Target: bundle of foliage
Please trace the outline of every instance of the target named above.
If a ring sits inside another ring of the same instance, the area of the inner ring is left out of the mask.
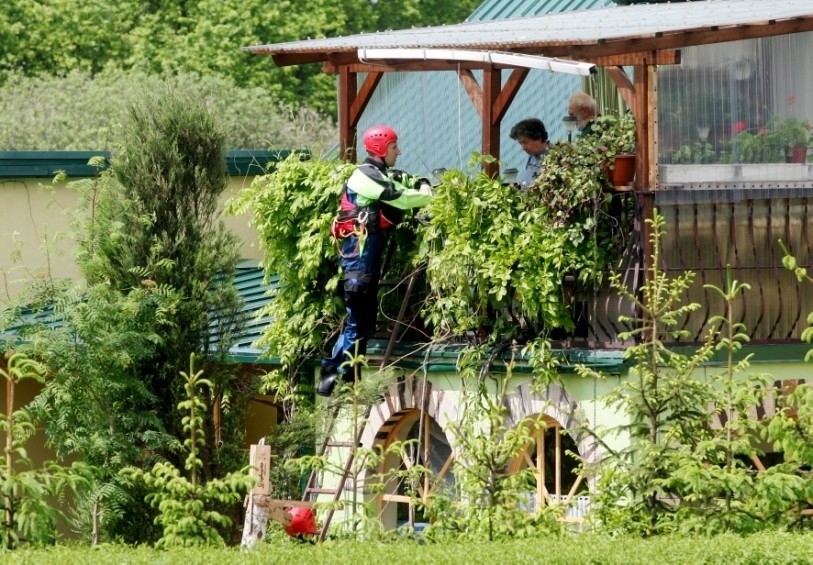
[[[131,102],[124,93],[147,91],[159,91],[164,88],[188,90],[219,118],[228,148],[295,149],[305,147],[319,153],[327,150],[334,142],[336,132],[332,119],[305,107],[295,107],[283,104],[263,86],[239,86],[229,77],[189,73],[181,74],[150,75],[143,71],[110,69],[93,75],[83,70],[74,70],[62,76],[26,76],[18,72],[10,75],[0,90],[0,107],[4,108],[0,130],[0,150],[112,150],[116,145],[119,127],[126,118],[126,108]]]
[[[335,78],[323,73],[320,64],[277,68],[265,58],[240,50],[245,46],[298,40],[308,37],[331,37],[361,32],[460,22],[479,4],[481,0],[463,0],[451,3],[444,0],[381,0],[374,2],[351,0],[312,0],[304,11],[298,0],[282,0],[270,4],[257,0],[122,0],[116,4],[116,18],[110,18],[110,6],[101,2],[77,2],[73,0],[48,0],[44,2],[25,0],[7,0],[0,16],[0,85],[7,81],[9,72],[19,70],[29,76],[63,75],[76,69],[95,74],[110,68],[143,70],[151,74],[194,73],[227,77],[241,87],[259,87],[269,90],[274,99],[298,106],[303,105],[336,114]]]
[[[17,299],[28,306],[27,323],[18,327],[19,349],[40,360],[49,369],[42,390],[31,404],[30,411],[44,426],[48,443],[60,458],[78,456],[93,469],[93,482],[76,497],[77,508],[72,521],[77,534],[94,542],[120,531],[128,541],[137,542],[139,537],[132,537],[134,524],[140,524],[137,535],[149,540],[152,531],[150,514],[142,515],[133,504],[133,494],[121,484],[116,472],[125,465],[147,465],[158,452],[176,450],[179,442],[166,432],[154,409],[159,400],[141,378],[137,368],[150,360],[163,340],[163,331],[170,327],[172,313],[180,298],[177,294],[143,286],[124,292],[106,284],[68,283],[59,284],[33,284]],[[31,316],[30,312],[39,310],[48,316],[44,319]],[[88,181],[83,187],[91,190],[95,183]]]
[[[0,542],[5,549],[13,549],[24,543],[38,544],[53,543],[57,537],[57,521],[65,518],[64,512],[54,504],[67,493],[75,495],[88,485],[92,469],[83,463],[77,462],[68,467],[49,460],[37,466],[28,455],[25,446],[35,432],[35,422],[27,407],[15,407],[15,392],[21,381],[30,379],[42,383],[45,366],[19,353],[12,353],[5,358],[6,369],[0,368],[0,375],[3,379],[7,395],[5,413],[0,413],[0,429],[5,437],[4,453],[0,457],[0,510],[3,516],[0,532]]]
[[[431,222],[423,237],[420,257],[427,262],[427,273],[431,294],[426,306],[427,318],[435,328],[436,335],[463,336],[486,327],[495,343],[513,339],[522,334],[525,338],[548,337],[555,328],[574,329],[568,300],[562,278],[570,273],[582,286],[599,285],[603,274],[619,256],[625,245],[619,223],[622,218],[609,213],[614,197],[604,193],[600,160],[586,157],[589,141],[582,145],[555,144],[545,159],[545,166],[536,183],[528,192],[521,192],[481,172],[473,174],[457,170],[447,171],[429,208]]]
[[[111,161],[109,191],[98,195],[107,205],[98,205],[80,240],[79,262],[89,283],[105,283],[124,292],[141,287],[176,293],[179,299],[154,355],[137,367],[149,390],[159,398],[158,410],[167,429],[178,431],[170,415],[183,391],[176,377],[190,354],[195,353],[206,359],[205,366],[213,385],[208,404],[212,418],[207,420],[209,442],[203,452],[204,476],[218,468],[224,448],[235,450],[232,441],[219,448],[222,433],[239,433],[239,409],[234,413],[227,408],[238,408],[250,398],[251,386],[230,367],[215,362],[228,351],[240,323],[240,298],[230,281],[239,257],[239,240],[224,227],[218,201],[227,184],[224,135],[213,115],[194,94],[187,91],[166,89],[144,94],[142,99],[132,104],[118,137],[121,149]],[[223,429],[215,428],[226,407]]]
[[[178,403],[178,409],[183,415],[182,420],[185,435],[184,446],[188,453],[183,466],[189,475],[184,477],[179,469],[167,461],[158,462],[148,472],[134,467],[123,468],[121,474],[135,481],[143,481],[151,492],[147,496],[147,501],[160,511],[155,521],[163,528],[163,536],[157,541],[156,547],[210,545],[225,545],[217,527],[228,528],[231,524],[231,519],[211,507],[212,503],[235,504],[255,485],[255,479],[248,474],[248,467],[229,474],[222,478],[214,478],[205,481],[198,475],[203,466],[199,451],[206,445],[204,422],[207,405],[200,397],[204,389],[212,389],[212,383],[202,377],[203,372],[194,370],[195,354],[191,354],[189,373],[183,372],[185,399]]]
[[[267,277],[276,276],[279,280],[273,292],[273,298],[260,314],[271,320],[259,344],[264,347],[294,374],[306,357],[320,351],[326,334],[337,329],[343,310],[336,291],[339,278],[336,243],[331,240],[330,227],[335,216],[342,186],[353,170],[354,165],[318,159],[303,160],[297,155],[292,155],[277,166],[271,174],[255,178],[251,187],[242,191],[230,205],[230,211],[240,213],[250,211],[253,215],[252,223],[256,227],[263,256],[262,262]]]
[[[660,268],[660,244],[665,220],[656,214],[650,222],[653,253],[649,277],[637,297],[613,279],[614,288],[629,300],[634,301],[641,316],[625,320],[636,327],[622,338],[637,336],[639,342],[627,350],[633,377],[607,395],[606,402],[627,417],[627,423],[612,430],[627,439],[625,448],[615,451],[605,444],[609,456],[599,464],[598,494],[591,503],[597,525],[605,530],[646,536],[677,531],[701,532],[708,534],[730,531],[743,533],[797,522],[800,503],[808,501],[810,478],[800,463],[774,467],[762,473],[747,464],[761,453],[756,446],[765,426],[749,417],[766,394],[773,393],[765,376],[748,372],[750,356],[738,355],[748,338],[743,326],[734,319],[734,301],[748,287],[731,279],[723,290],[707,284],[708,290],[719,293],[727,306],[726,314],[712,318],[707,340],[689,356],[666,348],[663,343],[683,336],[677,324],[700,305],[684,303],[684,294],[693,281],[693,272],[670,279]],[[696,370],[710,359],[716,349],[726,357],[724,369],[704,380],[696,378]],[[769,423],[768,428],[777,434],[770,437],[774,442],[792,441],[792,434],[777,424]],[[581,375],[600,378],[595,371],[581,366]]]

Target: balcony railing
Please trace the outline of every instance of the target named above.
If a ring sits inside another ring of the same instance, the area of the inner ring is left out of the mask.
[[[779,242],[783,242],[800,265],[809,268],[813,265],[810,200],[813,192],[812,188],[735,188],[667,190],[635,195],[639,203],[639,216],[636,220],[635,238],[619,268],[625,285],[632,289],[639,289],[647,272],[641,216],[655,206],[666,221],[666,234],[661,243],[661,269],[670,274],[692,271],[696,275],[685,301],[700,303],[701,309],[681,321],[680,327],[688,332],[687,344],[701,341],[712,316],[723,314],[725,306],[720,296],[705,285],[725,288],[728,276],[751,287],[734,302],[736,321],[744,324],[752,343],[791,343],[800,341],[808,313],[813,312],[813,288],[809,283],[801,282],[781,264],[784,253]],[[583,289],[575,294],[572,305],[577,331],[571,341],[574,346],[601,347],[621,347],[628,345],[617,337],[627,328],[619,321],[619,315],[635,315],[634,305],[603,283],[598,289]]]

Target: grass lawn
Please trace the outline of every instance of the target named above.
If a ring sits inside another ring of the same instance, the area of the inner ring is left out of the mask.
[[[420,544],[411,541],[387,544],[370,542],[330,541],[320,545],[301,544],[285,540],[264,544],[249,552],[242,552],[236,548],[220,549],[189,548],[161,551],[145,547],[133,548],[116,545],[108,545],[94,549],[84,546],[61,546],[39,549],[24,549],[0,554],[0,562],[45,565],[75,565],[89,563],[165,564],[230,563],[250,564],[287,563],[397,564],[456,563],[474,564],[555,563],[749,563],[758,564],[781,563],[813,563],[813,534],[768,533],[744,537],[729,535],[710,538],[666,536],[649,540],[626,538],[613,539],[586,534],[547,539],[468,543]]]

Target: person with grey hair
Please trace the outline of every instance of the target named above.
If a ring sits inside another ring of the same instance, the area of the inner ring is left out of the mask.
[[[593,121],[598,116],[598,104],[594,98],[586,93],[582,92],[575,92],[570,96],[567,110],[569,115],[576,118],[576,124],[581,136],[591,134]]]
[[[509,137],[519,143],[522,149],[528,156],[525,167],[521,171],[517,180],[520,187],[524,190],[533,184],[540,171],[542,158],[548,149],[548,134],[542,121],[536,118],[529,118],[516,123],[510,130]]]

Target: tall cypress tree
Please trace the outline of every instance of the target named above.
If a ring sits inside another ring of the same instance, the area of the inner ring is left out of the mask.
[[[104,282],[121,291],[148,286],[157,292],[174,293],[179,299],[155,354],[140,367],[146,386],[158,399],[157,413],[168,431],[181,438],[181,425],[175,409],[183,391],[177,374],[185,368],[191,353],[208,360],[203,369],[215,386],[208,409],[208,447],[203,451],[204,477],[221,472],[222,453],[215,443],[237,450],[236,442],[228,441],[230,432],[239,433],[239,410],[235,410],[231,428],[214,430],[223,423],[221,405],[247,399],[249,388],[238,382],[235,369],[221,362],[239,320],[240,298],[230,282],[239,258],[239,239],[222,224],[219,199],[228,185],[225,137],[211,112],[188,92],[166,88],[158,92],[144,92],[132,101],[117,136],[118,142],[111,164],[114,190],[106,192],[107,206],[100,206],[89,236],[93,243],[83,251],[91,256],[81,264],[88,283]],[[114,224],[123,236],[111,241],[106,231]]]

